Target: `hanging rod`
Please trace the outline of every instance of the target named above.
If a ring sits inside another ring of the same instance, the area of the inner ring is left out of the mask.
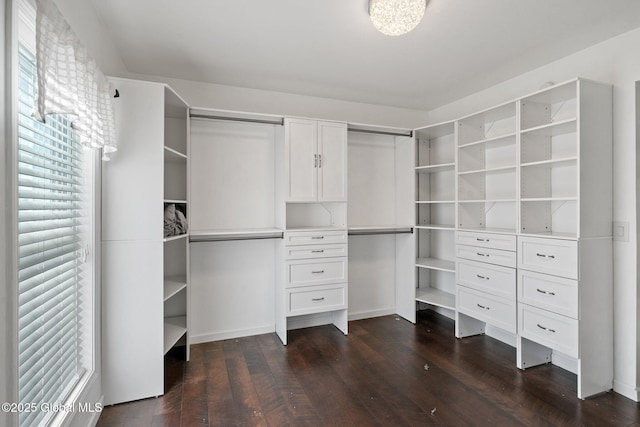
[[[191,109],[189,113],[190,118],[221,120],[231,121],[246,122],[265,124],[284,125],[284,118],[279,116],[274,116],[227,111],[199,109]]]
[[[348,229],[348,235],[372,235],[395,234],[413,234],[413,227],[355,227]]]
[[[413,131],[409,129],[395,128],[380,127],[368,125],[356,124],[348,123],[348,131],[363,133],[397,136],[413,137]]]

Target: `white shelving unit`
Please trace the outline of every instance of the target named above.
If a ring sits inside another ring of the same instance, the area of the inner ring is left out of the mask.
[[[448,122],[415,130],[416,146],[416,159],[415,170],[416,192],[415,204],[416,252],[415,260],[416,282],[414,297],[414,302],[455,311],[455,276],[454,233],[456,222],[456,122]],[[413,316],[410,320],[415,322],[415,306]]]
[[[515,232],[517,228],[517,137],[516,103],[508,103],[458,120],[458,136],[457,141],[458,163],[457,177],[458,217],[457,228],[469,230],[500,230],[504,232]]]
[[[543,363],[554,362],[575,372],[578,377],[578,395],[581,399],[612,388],[612,203],[611,199],[612,173],[611,159],[612,117],[612,87],[582,79],[576,79],[464,118],[457,120],[456,198],[457,204],[456,239],[456,336],[460,338],[485,332],[488,326],[515,335],[517,342],[517,365],[523,369]],[[423,261],[431,270],[443,264],[431,261]],[[439,206],[433,202],[424,206]]]
[[[102,165],[102,245],[103,381],[105,404],[113,404],[162,395],[164,391],[164,354],[177,344],[186,345],[186,359],[189,360],[189,260],[188,233],[163,237],[163,207],[172,203],[189,218],[187,175],[189,158],[188,145],[188,108],[185,102],[166,85],[121,79],[112,79],[121,96],[115,101],[119,150],[111,156],[111,161]]]
[[[548,362],[563,363],[577,374],[577,394],[581,399],[612,389],[613,370],[612,211],[612,86],[578,79],[535,93],[520,100],[521,116],[520,170],[521,216],[518,240],[518,330],[517,365],[522,369]]]

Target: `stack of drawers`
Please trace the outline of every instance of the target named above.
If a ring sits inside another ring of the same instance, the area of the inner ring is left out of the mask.
[[[462,314],[513,333],[517,333],[516,322],[516,289],[515,285],[516,273],[516,238],[512,235],[508,235],[459,231],[456,235],[456,294],[457,313]],[[458,337],[484,332],[484,324],[480,329],[476,328],[474,332],[458,332]],[[460,317],[457,323],[461,324],[459,331],[474,331],[474,328],[464,327],[465,319]],[[467,319],[467,324],[474,321]]]
[[[311,231],[286,231],[284,235],[285,243],[286,277],[285,288],[286,300],[285,313],[287,317],[340,310],[348,308],[347,300],[348,296],[347,288],[348,268],[347,234],[346,230],[313,230]]]
[[[529,237],[518,237],[518,287],[519,336],[573,357],[578,357],[578,245],[578,241]]]

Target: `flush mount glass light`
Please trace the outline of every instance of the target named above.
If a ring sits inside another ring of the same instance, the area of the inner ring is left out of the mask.
[[[426,0],[370,0],[369,5],[369,14],[375,28],[385,35],[396,36],[404,34],[410,31],[416,27],[422,19],[426,6]]]

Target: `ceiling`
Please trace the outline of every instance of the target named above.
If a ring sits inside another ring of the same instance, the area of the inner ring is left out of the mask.
[[[429,0],[423,21],[413,32],[397,37],[385,36],[375,30],[367,14],[368,0],[90,0],[113,37],[128,71],[135,73],[385,105],[430,110],[622,33],[640,26],[640,0]]]

